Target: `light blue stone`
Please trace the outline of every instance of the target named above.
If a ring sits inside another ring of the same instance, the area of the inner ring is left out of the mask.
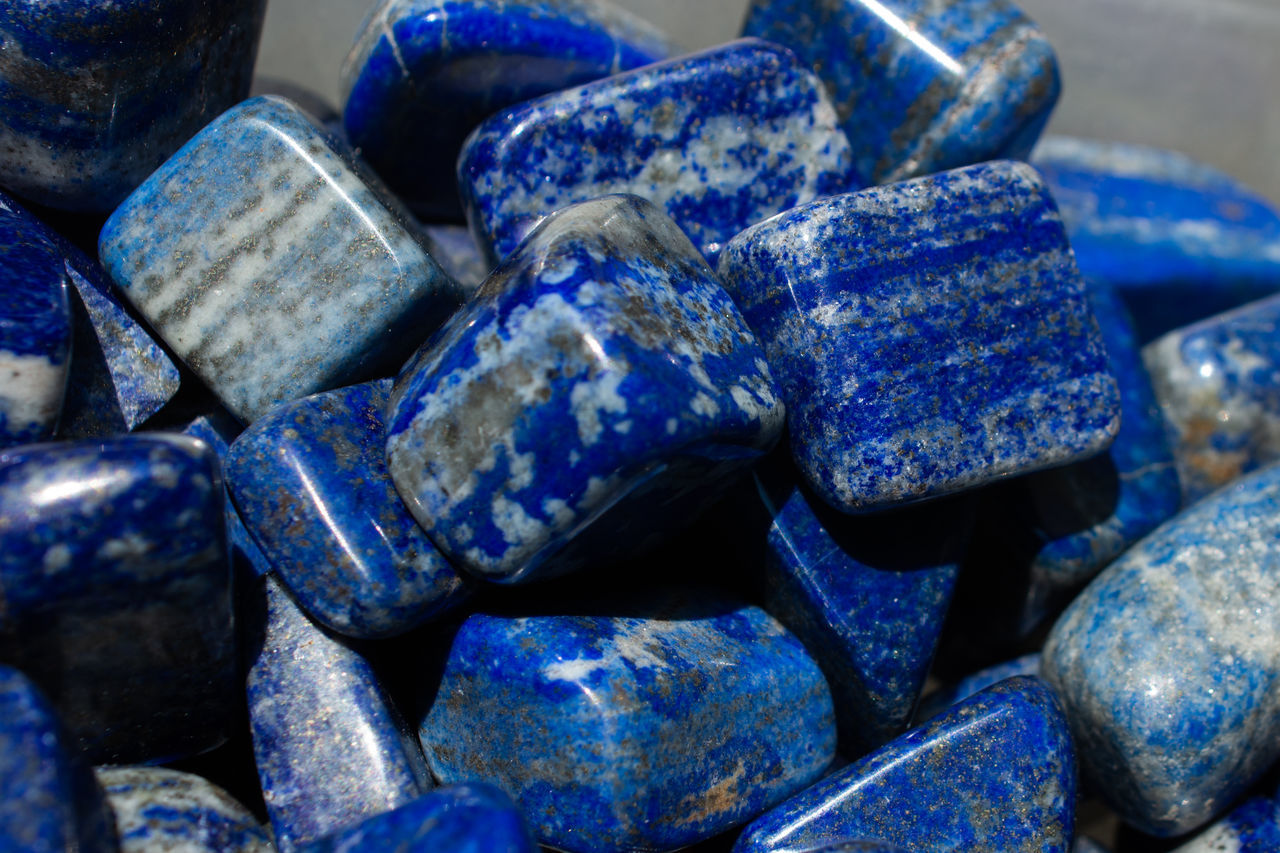
[[[1254,797],[1233,809],[1227,816],[1218,821],[1189,841],[1175,849],[1170,853],[1274,853],[1280,849],[1280,807],[1275,800],[1265,797]]]
[[[436,224],[423,226],[424,237],[432,256],[457,283],[466,299],[472,298],[492,269],[485,256],[467,227],[460,225]]]
[[[916,715],[917,722],[924,722],[930,720],[954,705],[1005,679],[1018,676],[1040,676],[1040,654],[1036,652],[985,668],[964,678],[952,685],[944,687],[932,693],[924,698]]]

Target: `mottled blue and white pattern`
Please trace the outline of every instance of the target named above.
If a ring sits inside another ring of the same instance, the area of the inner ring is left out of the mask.
[[[0,124],[0,184],[19,195],[54,208],[106,212],[114,208],[176,149],[219,113],[247,96],[266,4],[265,0],[118,0],[47,0],[36,3],[5,3],[0,10]]]
[[[1275,800],[1265,797],[1255,797],[1238,806],[1227,815],[1191,840],[1174,849],[1171,853],[1274,853],[1280,849],[1280,807]]]
[[[1224,489],[1167,522],[1102,572],[1063,614],[1048,637],[1043,652],[1042,671],[1066,706],[1086,782],[1125,820],[1146,833],[1169,837],[1196,828],[1223,810],[1280,756],[1280,466],[1273,465]]]
[[[672,850],[712,836],[746,820],[817,779],[834,757],[836,735],[830,693],[819,669],[796,639],[762,611],[692,592],[651,601],[624,603],[624,615],[545,615],[515,618],[480,614],[469,616],[454,636],[437,694],[421,720],[419,735],[433,773],[444,784],[482,779],[512,794],[542,844],[571,853],[609,853],[634,850]]]
[[[999,682],[1015,676],[1040,676],[1040,653],[1032,653],[1018,658],[985,668],[966,677],[952,685],[944,687],[924,697],[916,715],[917,722],[923,722],[931,719],[954,705]]]
[[[730,242],[720,260],[719,275],[763,343],[786,400],[793,457],[806,480],[830,505],[848,512],[867,511],[981,486],[1007,476],[1074,462],[1107,449],[1119,426],[1119,392],[1107,368],[1105,351],[1052,199],[1032,167],[1010,161],[999,161],[814,202],[753,226]]]
[[[485,118],[511,105],[661,60],[680,52],[658,29],[605,0],[381,0],[369,13],[342,70],[345,127],[351,141],[392,188],[421,216],[459,218],[462,212],[457,193],[455,164],[467,134]]]
[[[97,764],[163,761],[213,748],[225,738],[238,689],[230,580],[221,483],[216,459],[206,446],[180,435],[134,435],[94,441],[31,445],[0,452],[0,601],[0,659],[16,664],[43,687],[88,756]]]
[[[167,851],[186,853],[274,853],[275,849],[266,830],[250,812],[225,791],[200,776],[161,767],[124,766],[98,768],[96,774],[112,811],[122,853],[161,853]]]
[[[875,752],[833,774],[751,823],[739,838],[734,853],[774,853],[808,849],[825,840],[871,838],[892,842],[912,851],[949,851],[988,850],[1006,853],[1069,853],[1073,842],[1076,790],[1075,762],[1066,720],[1051,691],[1037,678],[1008,679],[965,701],[937,720],[909,732]]]
[[[842,126],[854,147],[855,172],[862,184],[888,183],[996,158],[1024,159],[1033,147],[1059,96],[1060,84],[1054,52],[1037,26],[1007,0],[752,0],[742,32],[788,46],[817,71],[831,93]]]
[[[392,372],[459,303],[455,285],[424,250],[412,232],[350,168],[322,130],[288,101],[268,96],[246,101],[219,117],[155,172],[109,219],[100,236],[100,255],[113,280],[168,344],[238,418],[250,422],[277,403]]]
[[[66,733],[48,701],[35,684],[13,668],[0,664],[0,850],[15,853],[113,853],[117,848],[114,827],[102,793],[73,739]]]
[[[389,469],[398,491],[437,546],[460,566],[490,578],[511,581],[573,567],[556,552],[591,533],[598,548],[624,554],[652,531],[669,531],[690,516],[677,500],[701,494],[722,475],[754,462],[776,442],[785,420],[763,352],[730,299],[694,247],[662,210],[635,196],[610,196],[564,209],[549,217],[400,374],[387,417]]]
[[[261,788],[278,847],[284,853],[412,801],[433,786],[418,744],[385,693],[368,661],[351,646],[312,623],[271,574],[261,580],[261,633],[256,639],[247,684],[250,729]]]
[[[559,208],[610,193],[634,193],[662,207],[713,264],[724,243],[748,225],[821,196],[863,186],[850,180],[850,147],[820,81],[787,50],[757,39],[739,41],[527,102],[489,117],[467,140],[458,162],[459,182],[470,226],[494,263],[508,256],[544,216]]]

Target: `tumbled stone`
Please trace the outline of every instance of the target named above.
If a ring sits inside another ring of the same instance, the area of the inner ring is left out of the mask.
[[[1275,800],[1264,797],[1255,797],[1238,806],[1227,815],[1191,840],[1174,849],[1171,853],[1273,853],[1280,848],[1280,809]]]
[[[610,193],[634,193],[662,207],[713,264],[724,243],[749,224],[821,196],[861,186],[850,181],[850,143],[836,125],[835,112],[819,80],[785,48],[750,38],[646,67],[525,103],[489,117],[468,139],[458,162],[460,188],[471,226],[493,263],[507,257],[544,216],[559,208]]]
[[[854,147],[855,172],[862,184],[890,183],[983,161],[1002,158],[1023,159],[1030,153],[1059,96],[1060,82],[1053,50],[1036,25],[1007,0],[752,0],[742,32],[788,46],[817,71],[833,96],[840,122]]]
[[[200,132],[127,199],[105,224],[100,239],[100,255],[113,280],[168,344],[238,418],[250,422],[275,404],[392,372],[458,304],[457,288],[425,251],[414,235],[357,175],[308,117],[287,101],[266,95],[237,105]]]
[[[984,485],[1013,474],[1026,473],[1087,458],[1108,448],[1119,426],[1119,393],[1107,368],[1105,351],[1052,199],[1031,166],[999,160],[903,183],[828,198],[787,212],[747,229],[727,246],[718,265],[721,278],[764,345],[786,401],[793,457],[808,483],[831,505],[847,512],[868,511]]]
[[[479,288],[492,269],[468,228],[462,225],[436,224],[423,226],[423,232],[432,256],[457,283],[465,298],[469,299]]]
[[[1050,691],[1039,679],[1014,677],[981,692],[929,724],[910,731],[879,750],[833,774],[757,819],[743,832],[734,848],[735,853],[768,853],[806,849],[817,842],[872,837],[915,851],[999,850],[1008,853],[1068,853],[1072,846],[1076,788],[1075,765],[1066,719]]]
[[[923,699],[916,715],[916,721],[921,722],[929,720],[958,703],[1005,679],[1017,676],[1040,676],[1040,654],[1037,652],[987,667],[964,678],[952,685],[943,687]]]
[[[436,545],[459,566],[491,579],[513,581],[562,572],[586,562],[588,552],[628,552],[654,531],[665,532],[689,519],[689,504],[716,482],[760,457],[776,442],[784,419],[762,350],[713,273],[675,224],[653,205],[635,196],[610,196],[561,210],[547,218],[475,296],[403,370],[397,380],[387,415],[389,470],[399,493]],[[570,544],[579,549],[576,555],[559,553]]]
[[[1061,699],[1070,718],[1085,781],[1125,820],[1150,835],[1171,836],[1195,829],[1223,810],[1280,756],[1280,482],[1280,466],[1271,466],[1226,488],[1167,522],[1102,572],[1065,611],[1046,640],[1041,669]]]

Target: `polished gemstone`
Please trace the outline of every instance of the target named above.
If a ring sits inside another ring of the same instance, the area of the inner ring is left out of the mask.
[[[1171,853],[1272,853],[1280,849],[1280,807],[1275,800],[1264,797],[1255,797],[1238,806],[1227,815],[1191,840],[1174,849]]]
[[[446,272],[456,281],[465,297],[470,298],[478,289],[492,269],[468,228],[462,225],[437,224],[423,226],[425,238],[431,254]]]
[[[943,687],[922,699],[916,718],[919,723],[929,720],[960,702],[1005,679],[1017,676],[1040,676],[1040,654],[1036,652],[987,667],[966,677],[951,685]]]

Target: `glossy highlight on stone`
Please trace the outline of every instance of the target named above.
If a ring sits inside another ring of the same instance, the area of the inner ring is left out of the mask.
[[[1273,853],[1280,848],[1280,807],[1275,800],[1265,797],[1254,797],[1233,809],[1229,814],[1186,843],[1174,849],[1171,853]]]

